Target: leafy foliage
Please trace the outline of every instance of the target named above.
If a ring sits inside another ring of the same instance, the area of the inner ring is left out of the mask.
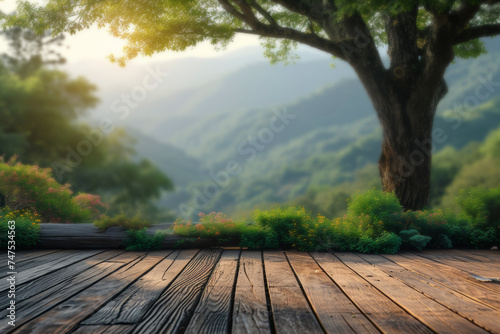
[[[28,210],[12,210],[6,207],[0,209],[0,247],[6,250],[8,245],[14,245],[16,249],[29,248],[36,245],[39,240],[39,224],[41,221],[39,215]],[[16,223],[12,225],[7,222],[13,221]],[[14,243],[8,243],[8,241],[14,241]],[[10,228],[10,226],[15,226],[15,228]],[[12,238],[8,238],[11,234]]]
[[[450,211],[409,211],[403,212],[399,203],[393,194],[374,189],[365,192],[354,194],[349,201],[348,214],[343,217],[331,220],[321,215],[314,217],[304,208],[293,205],[276,207],[269,210],[256,210],[253,215],[254,223],[234,222],[221,213],[200,214],[201,222],[195,225],[191,222],[177,221],[173,231],[180,236],[211,238],[217,239],[221,245],[238,245],[251,248],[292,248],[304,251],[322,251],[326,250],[357,251],[365,253],[396,253],[400,248],[418,250],[426,248],[437,248],[466,247],[483,248],[489,246],[495,239],[495,232],[492,228],[482,229],[476,224],[472,224],[463,214],[458,215]]]
[[[398,234],[401,238],[402,242],[402,247],[406,248],[408,247],[412,247],[418,250],[422,250],[429,243],[432,238],[428,236],[424,236],[420,234],[419,233],[416,229],[411,229],[407,230],[403,230]]]
[[[500,240],[500,187],[495,187],[497,188],[489,189],[475,188],[461,191],[457,199],[460,206],[472,225],[484,231],[492,230],[496,235],[498,240]]]
[[[112,35],[127,40],[128,44],[124,50],[126,54],[117,59],[112,55],[110,60],[117,61],[122,65],[127,61],[141,55],[151,55],[165,50],[182,51],[206,40],[216,48],[225,47],[240,32],[259,34],[266,53],[272,62],[293,60],[295,47],[298,41],[303,42],[298,36],[309,35],[324,41],[338,42],[338,36],[332,34],[331,27],[335,26],[337,30],[336,34],[345,34],[340,24],[347,17],[358,15],[366,24],[377,45],[387,45],[386,17],[393,17],[412,10],[415,5],[418,10],[415,27],[422,35],[433,27],[433,15],[448,15],[462,3],[458,1],[446,1],[430,3],[426,1],[336,1],[333,8],[317,3],[305,3],[300,6],[292,5],[280,5],[267,1],[256,1],[249,4],[235,6],[229,1],[180,1],[154,2],[138,5],[131,2],[117,4],[111,1],[102,1],[91,3],[67,0],[65,1],[49,1],[47,5],[40,5],[25,1],[19,2],[18,11],[15,16],[6,16],[6,25],[28,27],[39,33],[51,29],[55,35],[64,32],[74,33],[85,29],[94,24],[102,28],[107,26]],[[483,6],[471,20],[469,29],[498,22],[498,6]],[[464,58],[477,56],[483,52],[482,43],[473,38],[471,42],[460,44],[454,49],[457,55]],[[288,28],[288,38],[273,39],[280,30],[277,28]],[[317,17],[319,12],[328,17],[329,26]],[[427,45],[423,40],[418,47],[423,48]],[[467,1],[468,5],[476,4],[476,1]],[[314,46],[319,48],[318,44],[308,41]],[[267,27],[267,30],[260,30],[261,26]]]
[[[314,235],[310,232],[315,224],[314,220],[304,208],[293,206],[285,206],[266,211],[257,210],[254,214],[254,219],[257,224],[265,228],[269,228],[274,234],[278,236],[278,243],[280,247],[287,248],[295,247],[300,249],[309,248],[313,241]]]
[[[106,216],[102,217],[99,219],[94,221],[94,225],[100,229],[105,230],[110,227],[117,226],[123,227],[128,230],[140,230],[144,228],[151,227],[151,223],[143,219],[138,216],[130,218],[124,214],[120,214],[112,217]]]
[[[348,207],[347,214],[349,218],[361,217],[367,215],[374,221],[383,223],[383,228],[388,231],[396,231],[396,225],[400,222],[403,210],[397,198],[393,193],[383,192],[379,190],[373,189],[366,192],[353,195],[349,206]]]
[[[73,197],[69,184],[62,185],[55,181],[49,169],[43,169],[36,166],[25,165],[17,162],[15,156],[6,163],[0,156],[0,195],[4,198],[6,206],[16,210],[24,210],[28,209],[38,214],[43,222],[70,222],[77,223],[86,222],[96,218],[102,214],[102,211],[107,209],[107,205],[101,202],[99,196],[84,194]]]
[[[228,219],[224,214],[212,212],[207,215],[203,213],[199,213],[201,223],[194,224],[190,221],[184,221],[180,219],[177,220],[174,225],[174,232],[180,235],[188,237],[209,238],[216,238],[220,244],[232,243],[233,244],[238,244],[241,238],[242,233],[246,230],[247,224],[243,222],[233,221],[232,219]]]
[[[154,235],[150,236],[147,232],[147,228],[140,229],[134,229],[126,230],[129,238],[125,241],[126,249],[130,251],[145,251],[154,250],[160,248],[161,244],[165,237],[169,233],[166,231],[156,231]]]

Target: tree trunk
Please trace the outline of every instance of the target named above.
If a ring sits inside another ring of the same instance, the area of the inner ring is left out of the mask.
[[[431,130],[428,124],[419,123],[408,126],[408,124],[401,123],[383,124],[383,133],[382,152],[379,161],[379,170],[384,191],[395,193],[401,204],[407,210],[420,210],[427,206],[429,201],[430,185],[431,159]],[[405,136],[404,132],[410,132],[411,129],[414,133],[418,132],[417,136]]]
[[[443,81],[438,90],[430,91],[424,88],[419,89],[414,87],[412,91],[404,94],[397,89],[388,91],[383,103],[376,106],[383,132],[382,152],[379,161],[379,170],[384,191],[395,193],[401,204],[407,210],[420,210],[426,208],[429,201],[432,152],[432,136],[433,120],[438,102],[446,94],[446,86]]]
[[[379,161],[379,170],[384,191],[394,192],[405,210],[419,210],[425,208],[429,203],[433,120],[437,105],[447,92],[447,88],[443,78],[446,69],[453,59],[454,55],[449,33],[447,29],[432,29],[427,33],[424,45],[419,49],[418,42],[421,32],[417,29],[418,6],[414,4],[413,8],[395,15],[387,14],[385,18],[390,65],[387,69],[383,64],[373,38],[367,33],[364,39],[369,41],[363,44],[357,52],[350,54],[347,60],[356,72],[367,92],[377,113],[383,132],[382,152]],[[362,26],[358,19],[354,26]],[[441,26],[447,23],[441,22]]]

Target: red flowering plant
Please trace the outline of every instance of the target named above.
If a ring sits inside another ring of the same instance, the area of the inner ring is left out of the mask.
[[[101,201],[101,197],[98,195],[94,195],[85,193],[81,193],[74,198],[74,202],[78,204],[81,208],[88,211],[90,215],[90,220],[97,220],[105,216],[105,212],[109,209],[109,205]]]
[[[72,197],[72,192],[69,184],[62,185],[53,178],[51,170],[29,165],[25,165],[16,161],[17,157],[13,156],[9,161],[5,162],[2,156],[0,159],[0,194],[4,196],[6,206],[13,210],[29,210],[39,215],[43,222],[64,223],[77,223],[89,221],[96,216],[96,210],[105,207],[97,196],[82,194],[76,197]]]
[[[227,217],[226,214],[213,212],[206,214],[200,211],[199,216],[200,223],[194,224],[191,220],[187,221],[180,219],[177,220],[174,225],[174,231],[176,234],[188,237],[209,238],[215,238],[221,244],[231,244],[238,245],[242,235],[247,229],[247,224],[244,222],[235,221]]]

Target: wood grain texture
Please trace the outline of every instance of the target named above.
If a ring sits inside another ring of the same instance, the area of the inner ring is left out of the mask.
[[[255,333],[264,334],[271,333],[270,321],[268,313],[265,289],[263,268],[262,255],[260,251],[255,251],[243,250],[240,259],[239,270],[234,299],[232,333],[237,334],[251,334]]]
[[[466,251],[486,257],[493,261],[500,261],[500,251],[482,250],[466,250]]]
[[[462,316],[488,330],[496,333],[500,333],[500,311],[490,307],[437,282],[426,277],[410,271],[379,255],[372,255],[362,254],[360,257],[393,277],[398,279],[414,289],[420,292],[446,306]]]
[[[74,334],[126,334],[130,333],[133,329],[134,325],[110,325],[112,326],[104,325],[94,325],[90,326],[81,326],[76,330],[71,333]]]
[[[70,252],[61,256],[52,258],[51,260],[42,264],[36,265],[36,260],[32,267],[28,266],[17,273],[17,284],[19,285],[24,284],[45,275],[65,267],[83,260],[104,251],[105,250],[87,250],[83,251],[78,251]],[[8,289],[8,282],[5,280],[0,280],[0,291],[4,291]]]
[[[133,333],[146,333],[150,334],[161,333],[176,333],[180,331],[184,331],[196,306],[204,287],[220,257],[222,249],[207,249],[199,252],[195,257],[153,305],[145,317],[139,322],[138,326],[134,329]]]
[[[327,333],[368,333],[372,333],[379,331],[373,325],[365,316],[331,280],[326,273],[322,270],[308,253],[291,251],[285,253],[302,286],[309,301],[318,319]]]
[[[433,333],[428,327],[406,312],[389,298],[383,294],[373,286],[348,267],[337,258],[331,254],[322,252],[312,254],[320,266],[338,285],[343,291],[377,327],[382,333],[400,333],[405,334],[409,333],[422,334],[429,334]]]
[[[93,224],[65,224],[51,223],[49,224],[40,224],[40,240],[36,248],[86,249],[119,248],[124,248],[124,242],[128,237],[126,230],[122,227],[117,226],[111,227],[103,231],[99,229]],[[161,249],[213,247],[217,244],[217,240],[210,239],[185,238],[175,235],[166,235],[161,245]],[[147,230],[147,234],[151,235],[158,230],[164,230],[171,227],[173,223],[155,224]],[[182,239],[184,242],[179,244]]]
[[[15,259],[16,265],[16,271],[19,273],[27,270],[31,268],[55,261],[62,260],[69,258],[73,255],[79,252],[78,250],[70,250],[72,251],[56,254],[56,252],[50,252],[42,255],[38,257],[29,258],[24,261],[19,263]],[[6,263],[2,263],[2,271],[0,275],[2,281],[6,275],[7,269],[7,261],[4,262]]]
[[[17,263],[21,263],[25,261],[40,257],[46,255],[62,251],[59,249],[49,249],[47,250],[27,250],[17,251],[16,253],[15,262]]]
[[[473,283],[496,293],[500,293],[500,285],[483,282],[479,281],[471,276],[470,273],[462,269],[440,262],[439,262],[427,257],[425,257],[421,254],[404,253],[402,256],[419,262],[429,266],[438,268],[440,272],[452,275],[459,278],[459,279]]]
[[[475,253],[472,251],[469,252],[460,250],[450,249],[447,253],[460,260],[471,263],[477,264],[484,267],[489,268],[495,268],[496,272],[500,272],[500,261],[492,261],[489,257],[483,256],[485,255]]]
[[[480,333],[488,333],[485,330],[475,325],[471,322],[455,313],[439,303],[419,292],[362,259],[357,255],[349,253],[334,253],[342,262],[355,271],[366,280],[420,321],[436,332],[439,333],[461,333],[465,334]]]
[[[228,333],[230,324],[229,321],[231,313],[232,292],[235,285],[240,250],[224,250],[201,296],[201,298],[187,327],[185,333],[190,334]]]
[[[323,333],[321,326],[310,307],[305,297],[283,252],[281,251],[264,251],[264,264],[271,304],[272,311],[276,332],[285,334],[292,333],[304,334],[311,333]]]
[[[415,254],[441,263],[452,267],[460,269],[470,274],[473,274],[485,277],[496,277],[500,278],[500,271],[493,267],[487,265],[478,261],[474,262],[470,262],[465,259],[461,259],[448,252],[426,251],[425,252],[415,253]]]
[[[220,249],[161,251],[148,253],[119,250],[85,250],[33,251],[21,253],[25,271],[37,277],[16,284],[16,327],[8,326],[6,321],[0,322],[0,333],[105,333],[109,334],[148,333],[325,333],[377,332],[390,333],[500,333],[500,285],[476,281],[465,269],[482,270],[485,277],[493,277],[492,270],[496,268],[496,255],[479,251],[444,250],[392,255],[356,255],[352,253],[304,253],[293,251],[253,251],[230,248]],[[6,294],[0,294],[0,306],[10,302]],[[6,319],[6,309],[1,308],[0,316]]]
[[[20,326],[28,321],[45,312],[59,303],[69,298],[124,265],[123,263],[113,262],[106,261],[124,252],[117,250],[110,250],[64,268],[59,271],[48,274],[26,284],[20,286],[16,292],[16,314],[17,318],[16,325]],[[5,333],[14,329],[5,322],[0,322],[0,332]],[[138,255],[127,254],[121,256],[122,259],[128,258],[129,262],[137,258]],[[5,305],[8,303],[7,294],[0,296],[0,304]],[[2,308],[0,315],[5,318],[8,311]]]
[[[89,325],[101,325],[118,323],[123,324],[132,324],[138,322],[147,312],[151,306],[197,253],[197,249],[192,250],[174,251],[158,264],[149,272],[129,287],[118,296],[110,301],[91,317],[82,322],[82,324]]]
[[[97,310],[109,300],[122,291],[129,285],[149,270],[166,256],[165,251],[159,251],[146,254],[123,267],[106,277],[69,299],[58,305],[42,315],[32,320],[19,328],[14,333],[18,332],[41,333],[61,333],[68,332],[76,328],[81,321]]]
[[[450,270],[443,265],[436,262],[432,264],[426,263],[424,259],[411,254],[404,254],[400,255],[385,255],[385,257],[397,264],[405,268],[442,284],[456,291],[496,309],[500,311],[500,290],[496,291],[489,289],[486,283],[482,283],[471,277],[463,274],[458,270]],[[500,285],[493,285],[499,287],[500,289]]]

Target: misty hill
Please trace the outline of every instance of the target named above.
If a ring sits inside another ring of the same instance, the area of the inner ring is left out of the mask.
[[[203,180],[203,172],[201,168],[199,160],[188,155],[183,151],[166,143],[162,143],[133,128],[128,128],[127,133],[136,140],[135,150],[137,159],[147,158],[160,168],[163,172],[171,178],[176,188],[185,186],[193,182],[198,182]]]
[[[176,193],[168,195],[163,202],[166,206],[176,209],[180,203],[189,203],[197,190],[203,192],[203,186],[214,182],[209,175],[223,170],[229,161],[238,161],[243,172],[231,178],[230,185],[219,188],[205,210],[230,210],[270,202],[280,202],[292,199],[315,187],[326,187],[352,181],[356,171],[376,163],[380,153],[381,131],[372,106],[361,85],[340,61],[333,70],[329,65],[332,59],[315,59],[290,66],[273,66],[260,62],[233,68],[228,72],[214,76],[207,75],[205,84],[194,80],[193,84],[168,91],[159,88],[144,101],[133,115],[124,122],[141,129],[139,152],[143,156],[152,159],[180,185]],[[496,60],[500,54],[498,39],[488,41],[491,53],[474,60],[459,60],[449,68],[446,77],[449,87],[449,93],[440,105],[434,127],[443,129],[447,138],[445,142],[434,146],[437,151],[448,145],[459,149],[474,140],[481,140],[500,123],[499,103],[500,87],[483,82],[500,82],[500,64]],[[269,141],[269,130],[278,113],[295,116],[279,131],[274,131]],[[267,132],[265,144],[258,137]],[[179,156],[179,165],[173,162]]]

